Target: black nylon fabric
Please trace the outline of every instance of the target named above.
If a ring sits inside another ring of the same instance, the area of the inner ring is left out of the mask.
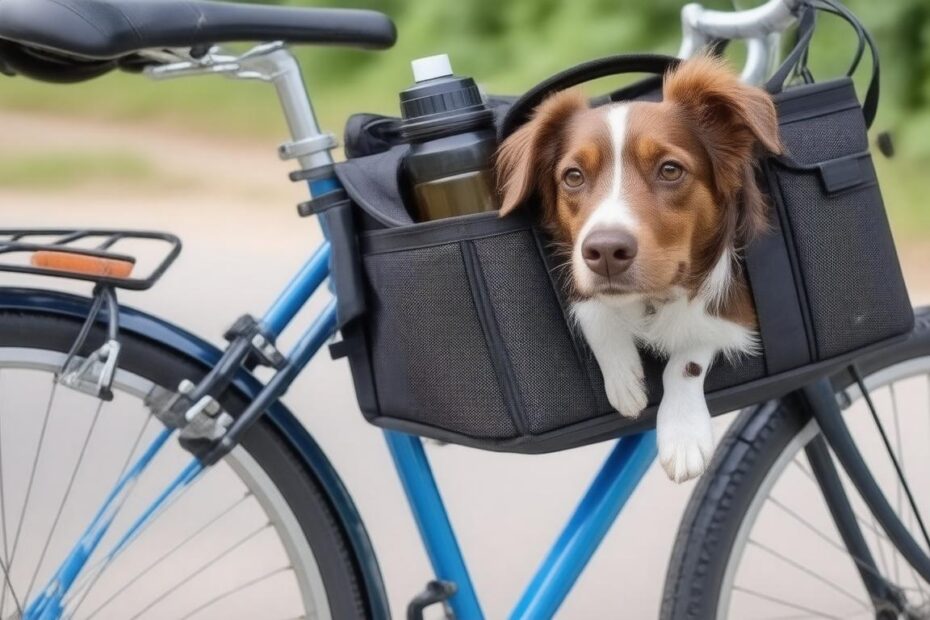
[[[370,255],[363,260],[369,282],[378,283],[370,289],[371,306],[370,337],[375,384],[381,415],[430,424],[472,437],[487,438],[513,437],[517,433],[506,407],[474,305],[462,255],[457,243],[453,243],[401,252]]]
[[[551,436],[597,421],[590,432],[615,436],[638,422],[617,415],[609,405],[595,358],[571,323],[562,290],[550,270],[555,261],[543,237],[528,218],[521,224],[487,214],[365,233],[363,264],[368,284],[370,366],[375,379],[374,395],[365,395],[364,402],[378,402],[377,411],[364,410],[370,421],[380,426],[413,429],[417,434],[480,447],[531,451],[548,441],[552,451]],[[766,376],[763,356],[716,361],[705,382],[708,390],[722,389]],[[651,406],[661,399],[662,360],[644,349],[643,358]],[[375,243],[384,238],[402,238],[401,243]],[[411,229],[421,229],[423,233],[411,235]],[[573,442],[586,443],[573,434]]]
[[[490,302],[499,328],[502,350],[512,370],[528,432],[539,433],[582,420],[600,412],[584,365],[574,347],[560,303],[552,288],[543,261],[525,259],[538,253],[531,230],[474,241]]]

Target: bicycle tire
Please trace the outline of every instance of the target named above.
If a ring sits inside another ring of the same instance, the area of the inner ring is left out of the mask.
[[[696,485],[681,522],[673,548],[665,583],[660,614],[661,620],[672,620],[722,618],[720,608],[728,566],[732,563],[738,534],[751,507],[764,490],[763,483],[777,464],[786,462],[790,450],[795,453],[820,433],[808,415],[790,399],[763,403],[743,410],[727,431],[707,472]],[[889,355],[867,365],[866,382],[872,377],[925,360],[930,369],[930,342],[920,337],[901,347],[904,355]],[[832,379],[837,392],[851,386],[852,378],[845,372]]]
[[[285,501],[296,519],[319,568],[330,614],[334,618],[366,618],[371,616],[361,583],[361,578],[348,538],[342,530],[321,486],[301,460],[296,451],[269,421],[261,420],[244,435],[241,445],[270,479]],[[5,311],[0,314],[0,351],[10,348],[24,348],[63,354],[68,352],[81,326],[80,321],[28,311]],[[206,369],[195,361],[160,347],[153,342],[127,334],[121,334],[120,369],[146,379],[159,386],[173,391],[182,379],[196,380],[205,374]],[[248,403],[243,396],[230,390],[222,399],[223,407],[234,415],[242,411]],[[91,350],[102,342],[104,335],[102,329],[94,327],[85,349]]]

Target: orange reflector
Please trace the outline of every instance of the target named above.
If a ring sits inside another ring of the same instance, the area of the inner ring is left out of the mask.
[[[73,253],[56,251],[35,251],[30,259],[33,266],[59,271],[95,276],[118,278],[128,278],[135,264],[131,261],[99,257]]]

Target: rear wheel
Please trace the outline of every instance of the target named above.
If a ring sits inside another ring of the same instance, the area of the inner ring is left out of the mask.
[[[709,471],[696,488],[679,531],[665,585],[662,618],[930,618],[930,585],[909,565],[870,512],[822,441],[817,424],[790,399],[745,410],[730,428]],[[891,446],[921,515],[930,515],[930,357],[925,350],[919,356],[872,372],[864,379]],[[849,405],[843,416],[870,470],[899,517],[926,554],[930,551],[867,405],[856,387],[839,397]],[[847,499],[851,518],[869,550],[865,553],[850,554],[844,535],[850,528],[838,528],[817,476],[825,468],[839,472],[839,487]],[[875,603],[864,583],[871,578],[895,594],[895,604]]]
[[[111,563],[101,560],[133,520],[192,458],[173,441],[167,442],[130,492],[111,528],[64,600],[65,618],[360,618],[369,615],[349,543],[319,485],[284,438],[265,420],[248,431],[240,446],[169,503]],[[114,382],[114,399],[108,403],[56,383],[55,377],[81,326],[78,322],[39,314],[0,313],[0,579],[0,618],[16,617],[45,587],[124,470],[164,428],[144,401],[175,390],[181,380],[201,377],[205,369],[149,342],[121,334],[120,366]],[[247,403],[233,394],[222,403],[227,411],[236,415]],[[92,334],[90,348],[100,345],[102,334]]]

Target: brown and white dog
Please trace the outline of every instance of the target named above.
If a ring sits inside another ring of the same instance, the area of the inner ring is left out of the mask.
[[[503,216],[536,193],[542,205],[541,219],[566,257],[571,274],[572,311],[601,368],[609,401],[620,414],[635,418],[648,403],[637,342],[668,358],[663,375],[664,395],[658,410],[657,433],[659,457],[670,478],[681,483],[704,472],[713,450],[712,428],[703,388],[706,373],[718,353],[729,357],[757,352],[756,318],[748,287],[737,260],[740,249],[767,225],[767,207],[755,182],[754,163],[761,150],[780,153],[776,112],[766,91],[742,83],[719,59],[703,56],[685,61],[664,77],[662,102],[617,103],[591,109],[579,90],[559,92],[540,104],[531,119],[501,144],[496,162]]]

